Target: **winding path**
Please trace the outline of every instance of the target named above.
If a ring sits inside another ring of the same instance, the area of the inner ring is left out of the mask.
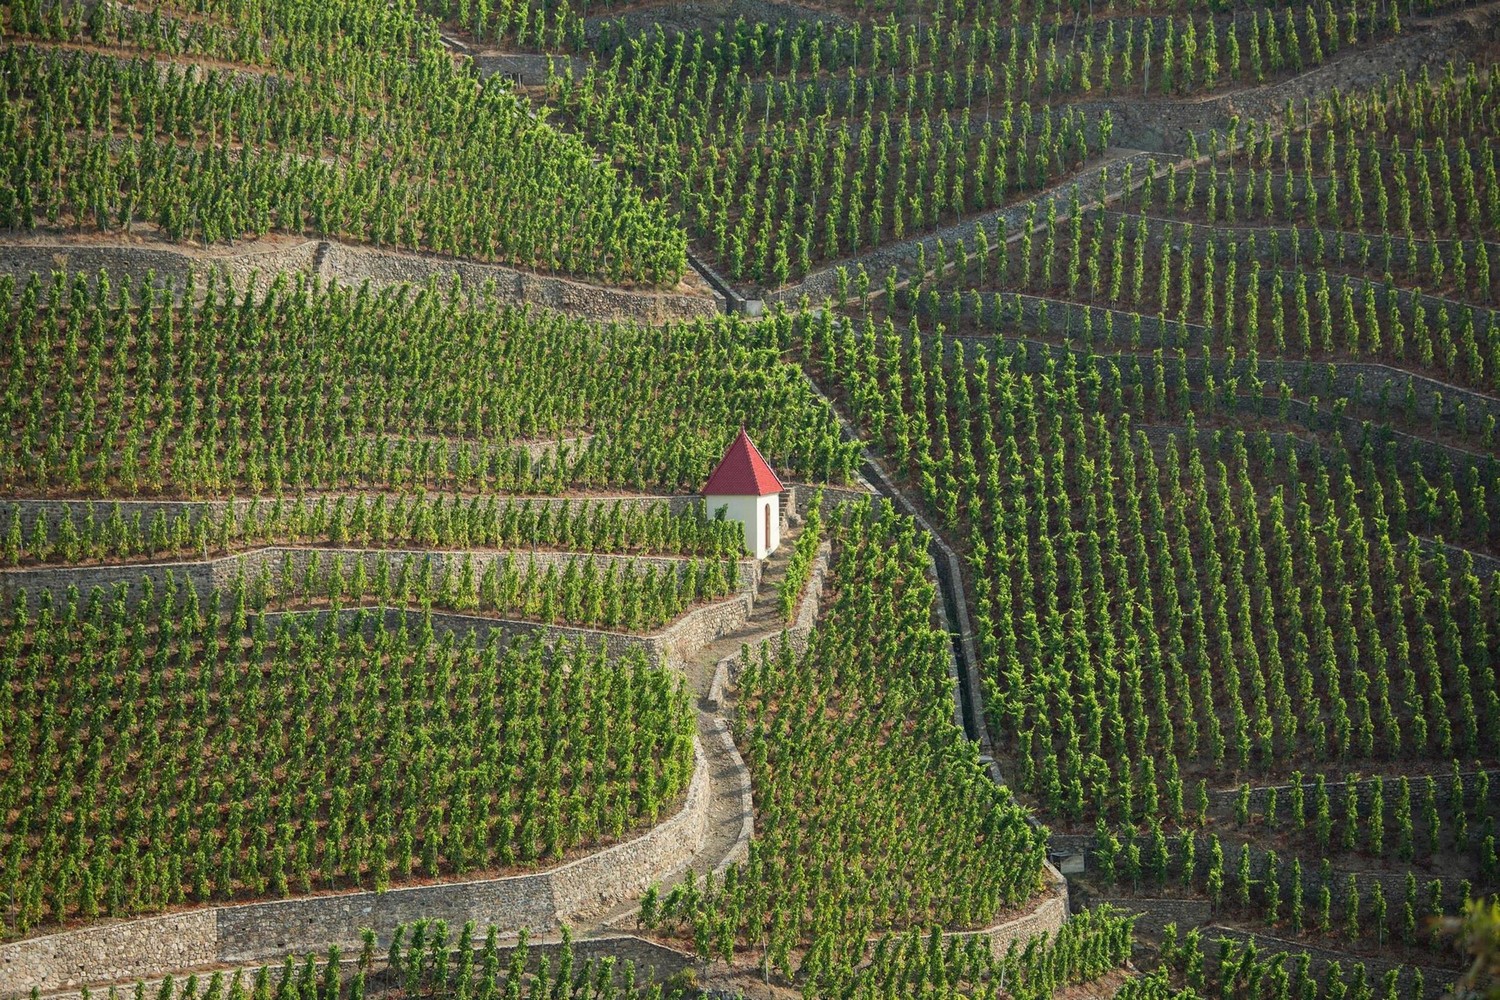
[[[738,656],[743,645],[756,646],[781,634],[786,625],[781,619],[774,592],[785,574],[795,536],[796,517],[779,550],[765,562],[755,593],[751,616],[742,627],[696,650],[684,659],[669,662],[668,667],[682,672],[695,699],[698,741],[709,784],[705,837],[689,863],[667,875],[659,884],[665,890],[689,877],[703,878],[747,857],[753,826],[753,804],[749,771],[734,745],[727,722],[719,712],[718,699],[708,697],[722,660]],[[571,928],[575,941],[590,941],[607,950],[617,947],[629,954],[642,948],[672,960],[690,960],[663,947],[631,937],[640,900],[632,895],[606,911],[587,916]],[[40,995],[59,999],[76,995],[79,984],[99,988],[113,983],[132,982],[142,972],[160,981],[160,977],[220,969],[229,972],[238,967],[252,972],[266,965],[275,965],[281,954],[244,959],[242,964],[205,964],[202,960],[173,962],[170,958],[130,976],[81,973],[78,980],[43,989]],[[162,955],[170,955],[171,922],[148,917],[118,923],[140,934],[164,934]],[[65,937],[52,936],[63,950],[79,959],[93,949],[65,943],[77,935],[64,932]],[[528,935],[530,943],[538,945],[558,944],[563,938],[558,931]],[[456,889],[486,880],[445,882]],[[502,935],[502,941],[515,944],[517,933]],[[811,589],[803,602],[814,599]]]

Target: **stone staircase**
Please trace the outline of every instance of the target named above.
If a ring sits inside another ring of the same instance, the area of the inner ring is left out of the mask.
[[[661,883],[658,890],[664,895],[673,886],[685,880],[690,872],[699,880],[745,858],[754,819],[749,772],[733,743],[726,718],[720,714],[722,676],[719,685],[714,684],[720,662],[739,655],[744,646],[757,647],[762,641],[776,636],[787,625],[779,612],[777,597],[778,587],[785,578],[800,520],[792,515],[777,551],[763,562],[751,616],[743,627],[706,645],[679,666],[696,701],[698,737],[706,757],[712,786],[707,844],[687,868]],[[635,930],[639,904],[630,901],[599,917],[592,928],[582,931],[581,938]]]

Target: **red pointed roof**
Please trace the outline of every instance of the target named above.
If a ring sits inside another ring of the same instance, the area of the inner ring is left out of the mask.
[[[701,491],[703,495],[724,496],[765,496],[781,492],[785,488],[742,427],[738,435]]]

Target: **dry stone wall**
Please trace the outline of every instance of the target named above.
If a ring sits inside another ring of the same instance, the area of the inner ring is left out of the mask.
[[[524,87],[545,86],[550,72],[561,76],[571,70],[574,77],[581,77],[588,71],[590,63],[587,59],[575,56],[523,53],[505,53],[480,51],[470,53],[475,67],[483,77],[498,74],[512,80]],[[450,39],[445,39],[451,47],[462,52],[467,50]]]
[[[75,525],[82,526],[91,509],[97,521],[105,521],[117,504],[127,525],[139,516],[142,526],[147,526],[161,512],[170,524],[180,514],[187,513],[194,524],[206,515],[213,523],[221,520],[226,509],[232,507],[238,520],[244,520],[256,504],[267,514],[276,497],[220,500],[146,500],[109,498],[90,500],[34,499],[0,500],[0,512],[8,513],[12,506],[21,512],[23,531],[29,533],[36,516],[44,516],[55,525],[64,516],[71,516]],[[498,495],[494,497],[498,511],[502,513],[510,506],[530,506],[533,510],[565,508],[574,512],[586,507],[591,515],[596,506],[609,510],[617,501],[624,511],[654,512],[662,509],[675,516],[701,506],[701,498],[689,495],[661,495],[629,494],[617,496],[563,497]],[[367,504],[382,496],[389,501],[389,494],[330,493],[305,495],[304,500],[311,505],[325,499],[330,505],[342,498],[351,503],[362,496]],[[450,500],[449,494],[427,494],[428,498]]]
[[[102,925],[0,945],[0,997],[19,997],[34,989],[44,992],[209,965],[269,960],[291,953],[323,952],[334,943],[349,951],[359,949],[362,929],[371,927],[385,944],[397,925],[423,918],[444,920],[455,928],[470,920],[506,930],[545,932],[601,912],[685,868],[706,844],[711,794],[710,778],[703,748],[695,742],[695,768],[681,810],[641,836],[545,871],[512,877],[303,898],[204,909]]]
[[[1364,964],[1368,977],[1378,981],[1388,970],[1398,970],[1398,995],[1413,1000],[1432,1000],[1452,995],[1448,985],[1459,977],[1460,971],[1423,966],[1424,991],[1416,992],[1413,964],[1382,956],[1361,956],[1295,941],[1284,940],[1270,935],[1249,933],[1236,929],[1214,925],[1204,931],[1205,941],[1232,940],[1243,947],[1253,943],[1261,959],[1283,951],[1293,958],[1304,953],[1310,957],[1310,969],[1314,978],[1326,975],[1334,962],[1338,962],[1346,983],[1356,961]],[[1217,956],[1218,948],[1205,949],[1205,955]]]
[[[637,970],[636,982],[663,980],[696,964],[694,956],[634,935],[618,934],[586,938],[572,941],[570,947],[576,967],[589,960],[613,959],[618,963],[631,962]],[[528,972],[535,973],[544,957],[548,960],[550,968],[555,969],[564,943],[550,935],[545,939],[529,938],[526,949]],[[246,986],[263,970],[273,990],[283,977],[284,965],[252,963],[245,965],[218,969],[226,982],[232,982],[237,973]],[[502,936],[496,940],[501,967],[508,968],[511,956],[519,944]],[[342,981],[350,982],[358,971],[359,959],[345,957],[340,963]],[[47,994],[48,1000],[87,1000],[80,989],[66,989]],[[146,997],[156,997],[165,981],[166,976],[143,979]],[[388,967],[378,954],[373,967],[377,976]],[[99,990],[90,990],[92,1000],[102,1000]],[[477,926],[478,937],[484,938],[487,929]],[[450,936],[456,930],[450,927]]]
[[[245,250],[196,255],[167,243],[127,244],[109,246],[55,242],[0,244],[0,276],[11,275],[20,286],[35,272],[45,276],[56,270],[87,275],[92,281],[101,269],[109,271],[111,282],[117,285],[127,276],[138,288],[148,281],[159,289],[180,293],[186,288],[189,275],[217,268],[232,280],[236,288],[244,289],[254,277],[254,288],[263,292],[278,271],[315,273],[319,242],[278,239],[250,242]]]
[[[129,979],[159,970],[200,966],[218,961],[214,911],[202,910],[120,922],[35,938],[0,946],[0,997],[22,996],[34,988],[44,991],[96,982]]]
[[[1113,142],[1123,146],[1150,151],[1183,151],[1189,134],[1201,135],[1211,129],[1225,130],[1235,117],[1258,120],[1278,117],[1290,103],[1301,111],[1304,100],[1316,100],[1332,92],[1345,93],[1371,87],[1404,71],[1412,74],[1424,65],[1433,65],[1455,56],[1464,48],[1464,24],[1456,19],[1429,28],[1409,25],[1407,33],[1390,41],[1343,53],[1310,71],[1277,83],[1220,93],[1209,97],[1174,100],[1131,97],[1079,102],[1075,106],[1094,119],[1109,111],[1114,121]]]
[[[0,594],[10,595],[20,590],[62,592],[75,585],[84,594],[97,585],[109,589],[125,583],[135,595],[148,577],[158,589],[166,584],[169,575],[179,583],[189,580],[198,591],[231,587],[242,574],[248,582],[267,571],[276,579],[288,562],[300,580],[316,555],[321,572],[331,570],[336,561],[347,578],[361,565],[372,580],[381,559],[386,559],[394,575],[404,563],[415,569],[430,561],[433,578],[438,579],[451,568],[457,573],[468,560],[477,580],[491,564],[510,558],[519,572],[534,566],[539,575],[554,567],[560,572],[570,565],[592,562],[601,574],[615,566],[617,572],[647,569],[675,571],[689,561],[683,558],[518,550],[473,550],[347,549],[271,546],[209,560],[89,566],[63,566],[0,570]],[[733,594],[739,596],[753,595],[760,568],[754,560],[745,559],[736,561],[738,578]]]
[[[423,283],[434,277],[443,285],[456,276],[468,287],[477,288],[491,281],[499,300],[543,306],[593,320],[630,320],[653,325],[698,316],[711,316],[723,311],[722,300],[714,296],[627,290],[537,274],[506,267],[326,241],[320,276],[354,286],[368,279],[374,284]]]
[[[1199,324],[1006,291],[997,310],[992,296],[982,302],[983,317],[977,321],[984,328],[1012,333],[1018,322],[1069,338],[1078,338],[1100,367],[1113,362],[1125,370],[1137,359],[1144,369],[1152,363],[1151,355],[1133,353],[1137,348],[1166,348],[1171,366],[1185,365],[1195,384],[1201,384],[1205,363],[1198,352],[1212,332]],[[1402,409],[1409,385],[1419,413],[1430,413],[1439,394],[1450,414],[1463,401],[1471,424],[1478,427],[1489,414],[1500,416],[1500,403],[1488,395],[1376,361],[1303,361],[1263,357],[1256,360],[1256,375],[1271,387],[1283,381],[1300,393],[1321,393],[1326,398],[1349,397],[1358,405],[1377,405],[1383,393],[1391,410]],[[957,318],[976,320],[972,296],[963,297],[956,315],[946,291],[936,305],[926,294],[913,304],[918,314],[935,321],[952,322]],[[1029,356],[1062,358],[1068,351],[1083,357],[1075,348],[1010,335],[1009,342],[1024,345]],[[1230,375],[1248,379],[1249,363],[1242,359],[1231,365],[1222,356],[1206,364],[1220,382]],[[1184,362],[1174,356],[1178,345],[1189,351]]]
[[[423,284],[432,279],[445,287],[455,276],[472,289],[491,283],[499,301],[540,305],[596,321],[630,321],[652,324],[722,313],[724,301],[705,287],[694,293],[614,288],[492,264],[327,241],[272,237],[243,242],[239,251],[192,252],[165,242],[100,245],[59,242],[34,242],[0,245],[0,275],[10,274],[21,284],[34,272],[45,274],[58,270],[95,276],[103,268],[113,279],[127,275],[137,283],[151,280],[157,287],[179,293],[187,287],[189,275],[220,269],[237,289],[265,290],[278,272],[300,273],[356,287],[368,280],[376,286],[405,282]]]
[[[1083,200],[1082,209],[1090,208],[1106,170],[1111,188],[1110,198],[1116,197],[1127,166],[1133,166],[1133,176],[1138,180],[1159,164],[1173,164],[1152,153],[1133,152],[1117,158],[1094,162],[1068,180],[1030,198],[905,241],[877,248],[865,254],[812,272],[801,281],[764,294],[765,304],[793,306],[805,297],[814,305],[832,299],[837,292],[839,268],[845,269],[851,287],[860,267],[864,267],[876,289],[893,265],[903,274],[909,274],[915,266],[920,249],[930,261],[940,240],[950,248],[961,239],[973,243],[976,227],[982,227],[993,242],[998,237],[998,223],[1003,219],[1008,234],[1018,235],[1031,204],[1036,203],[1040,217],[1045,218],[1048,204],[1057,203],[1059,221],[1066,221],[1075,186]]]
[[[1046,887],[1041,897],[1027,913],[979,930],[948,932],[943,937],[965,939],[980,937],[988,939],[991,953],[997,957],[1003,956],[1013,941],[1022,945],[1042,933],[1054,938],[1067,919],[1069,910],[1067,881],[1048,861],[1043,870]]]
[[[1181,932],[1206,924],[1213,918],[1213,907],[1209,901],[1189,898],[1152,898],[1128,896],[1100,897],[1094,903],[1113,906],[1136,916],[1135,927],[1137,931],[1154,936],[1161,933],[1167,924],[1175,924]]]

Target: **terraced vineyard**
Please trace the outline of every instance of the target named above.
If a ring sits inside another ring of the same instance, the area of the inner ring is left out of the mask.
[[[754,996],[1335,1000],[1437,998],[1464,974],[1500,895],[1500,316],[1496,6],[1461,2],[1045,4],[986,0],[711,0],[693,5],[519,0],[17,2],[0,16],[0,999],[310,1000]]]
[[[835,989],[864,959],[867,936],[916,926],[983,927],[995,923],[998,914],[1025,904],[1042,889],[1043,842],[1004,790],[993,785],[979,768],[975,749],[953,723],[945,637],[928,624],[935,594],[925,575],[923,545],[911,521],[897,517],[886,505],[847,508],[835,528],[832,603],[803,654],[762,649],[743,665],[737,738],[746,747],[763,826],[745,867],[726,871],[721,885],[667,896],[652,922],[683,929],[728,960],[738,947],[760,951],[762,965],[791,976],[791,954],[801,941],[811,942],[800,969],[815,988]],[[843,871],[841,857],[864,858],[858,871]],[[783,745],[777,734],[796,726],[797,736]]]
[[[388,629],[383,621],[257,617],[254,625],[203,606],[195,591],[166,591],[132,602],[95,596],[32,608],[18,598],[5,618],[8,690],[3,723],[13,764],[0,791],[7,813],[18,812],[5,846],[7,898],[18,901],[14,931],[78,917],[122,916],[172,905],[365,885],[383,888],[395,880],[528,866],[616,838],[669,809],[692,775],[692,718],[681,686],[638,656],[612,664],[584,648],[548,653],[539,644],[436,640],[429,627]],[[543,754],[541,741],[565,727],[572,738]]]
[[[909,283],[893,273],[876,304],[778,320],[791,342],[966,556],[988,717],[1005,772],[1054,828],[1053,847],[1088,853],[1085,890],[1144,911],[1149,924],[1186,920],[1338,951],[1354,992],[1382,983],[1391,995],[1420,995],[1456,976],[1452,947],[1427,922],[1500,889],[1491,777],[1500,758],[1500,692],[1493,665],[1500,595],[1496,582],[1495,320],[1490,272],[1493,70],[1482,63],[1448,67],[1185,145],[1184,169],[1123,182],[1129,194],[1100,207],[1094,191],[1031,207],[1016,231],[977,226],[967,242],[938,243]],[[1194,930],[1191,949],[1176,957],[1170,929],[1161,952],[1196,990],[1213,930]],[[1273,990],[1294,990],[1280,957]],[[1239,961],[1243,933],[1219,964]],[[1224,996],[1250,987],[1230,976]]]
[[[406,7],[344,2],[309,7],[293,3],[156,5],[149,14],[106,3],[92,8],[22,2],[6,8],[6,88],[0,126],[5,151],[0,190],[0,226],[28,231],[39,225],[110,231],[153,223],[169,241],[190,238],[209,243],[275,231],[343,238],[619,281],[675,282],[685,267],[682,236],[658,207],[644,202],[636,190],[592,162],[584,145],[535,121],[514,95],[494,81],[482,85],[447,58],[432,25]]]

